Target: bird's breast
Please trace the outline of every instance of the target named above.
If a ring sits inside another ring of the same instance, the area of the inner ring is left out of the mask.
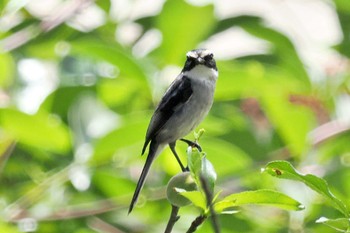
[[[164,126],[161,131],[158,135],[157,139],[164,142],[169,143],[177,140],[185,136],[193,130],[195,129],[208,113],[212,105],[215,86],[215,81],[207,79],[200,79],[191,80],[191,87],[193,92],[190,98],[183,105],[178,107],[175,111],[173,115]]]

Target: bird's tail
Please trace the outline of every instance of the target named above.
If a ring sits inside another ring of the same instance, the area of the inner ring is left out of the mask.
[[[164,145],[161,145],[157,143],[157,142],[153,140],[150,145],[149,153],[147,157],[146,162],[144,166],[141,174],[136,187],[134,194],[129,207],[128,214],[132,211],[135,204],[138,198],[140,192],[143,187],[146,178],[150,168],[154,160],[164,147]]]

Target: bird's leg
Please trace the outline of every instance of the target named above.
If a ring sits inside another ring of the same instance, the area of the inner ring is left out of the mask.
[[[187,139],[181,138],[183,139],[179,139],[182,141],[188,144],[188,146],[195,147],[197,148],[199,152],[202,152],[202,149],[198,143],[191,141]]]
[[[176,142],[172,142],[174,143],[169,143],[169,146],[177,161],[180,166],[182,171],[185,172],[185,171],[189,171],[189,169],[183,165],[175,149]]]

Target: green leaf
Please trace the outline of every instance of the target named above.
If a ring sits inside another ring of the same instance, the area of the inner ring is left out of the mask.
[[[199,180],[199,175],[201,171],[202,167],[202,159],[204,155],[201,151],[200,153],[197,149],[192,149],[189,147],[187,151],[188,159],[188,167],[196,181],[197,183]]]
[[[323,179],[311,174],[304,175],[298,172],[289,162],[285,161],[274,161],[267,164],[263,171],[275,177],[283,179],[288,179],[302,182],[315,191],[320,194],[329,201],[331,205],[337,209],[347,217],[349,216],[349,212],[347,208],[343,202],[331,193],[331,192],[326,181]]]
[[[330,219],[329,219],[325,217],[322,217],[317,220],[316,219],[316,223],[321,223],[326,225],[340,232],[349,232],[350,230],[350,219],[346,218]]]
[[[21,143],[38,148],[60,153],[66,152],[70,147],[70,136],[67,127],[56,117],[45,112],[40,112],[35,115],[29,115],[19,111],[12,109],[2,109],[0,112],[0,122],[3,129]]]
[[[215,25],[216,21],[214,17],[214,9],[213,5],[209,5],[201,7],[191,5],[182,0],[170,0],[165,2],[163,9],[159,16],[156,19],[156,26],[162,33],[163,40],[161,45],[157,50],[157,56],[160,57],[163,64],[181,64],[185,58],[184,54],[189,50],[195,49],[197,45],[209,35],[211,28]]]
[[[196,206],[203,210],[204,212],[207,208],[207,206],[206,199],[203,193],[199,191],[188,191],[181,189],[175,188],[176,191],[180,194],[185,197],[189,200]]]
[[[243,205],[250,204],[264,205],[276,207],[283,209],[290,210],[301,210],[305,208],[299,202],[284,194],[273,190],[260,189],[262,190],[251,191],[247,191],[239,193],[232,194],[226,197],[221,201],[216,203],[214,206],[215,210],[219,213],[223,212],[225,209]]]
[[[215,184],[217,177],[217,175],[213,166],[209,160],[204,157],[203,156],[202,163],[201,176],[206,180],[209,185],[210,190],[209,190],[212,194],[214,191]]]

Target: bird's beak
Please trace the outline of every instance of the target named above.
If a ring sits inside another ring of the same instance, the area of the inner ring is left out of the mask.
[[[204,62],[205,62],[203,58],[199,57],[198,56],[197,60],[199,64],[204,64]]]

